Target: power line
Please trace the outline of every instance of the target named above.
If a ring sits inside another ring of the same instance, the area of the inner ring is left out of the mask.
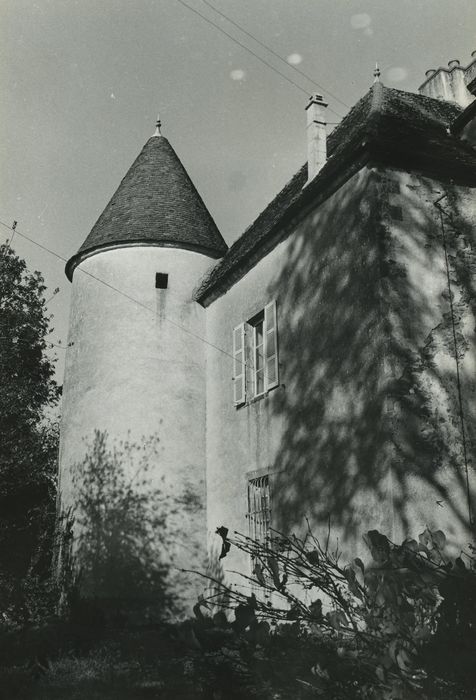
[[[142,302],[128,294],[80,267],[75,269],[88,276],[136,304],[150,312],[155,316],[157,315],[155,310],[142,303]],[[230,353],[209,341],[178,323],[167,317],[163,316],[162,318],[186,333],[206,344],[225,355],[236,361],[236,358]],[[39,243],[30,237],[16,229],[16,233],[23,238],[64,262],[69,260],[49,248]],[[0,220],[0,224],[6,228],[12,230],[10,226],[4,222]],[[245,367],[251,367],[245,361],[237,361]]]
[[[18,234],[19,235],[35,245],[45,251],[58,258],[66,263],[68,259],[63,257],[59,254],[34,240],[26,235],[15,229]],[[10,230],[13,230],[11,226],[0,220],[0,225],[1,225]]]
[[[12,232],[12,235],[10,241],[10,248],[13,241],[17,224],[17,222],[18,221],[14,220],[11,228]]]
[[[312,83],[312,84],[332,97],[346,108],[350,109],[350,106],[344,102],[336,95],[326,88],[318,83],[315,79],[310,76],[296,66],[288,63],[288,61],[270,47],[255,36],[212,4],[209,0],[201,0],[214,11],[225,19],[269,52],[288,67],[298,73]]]
[[[12,339],[12,336],[0,336],[0,340],[12,340],[13,344],[22,343],[31,346],[31,342],[27,340],[23,340],[19,338]],[[71,345],[64,346],[60,344],[57,344],[51,341],[44,340],[45,344],[50,347],[56,347],[65,350]]]
[[[241,42],[203,14],[183,1],[184,0],[176,0],[178,2],[190,11],[202,18],[206,22],[214,27],[232,41],[252,55],[269,68],[275,72],[307,96],[309,96],[309,91],[306,90],[297,83],[280,71],[267,61],[257,54],[247,46]],[[339,117],[343,117],[333,109],[328,108]]]
[[[60,289],[58,288],[56,288],[54,292],[45,302],[45,306],[46,306],[60,293]]]

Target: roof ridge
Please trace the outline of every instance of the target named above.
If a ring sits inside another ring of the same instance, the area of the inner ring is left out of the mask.
[[[370,89],[371,97],[369,116],[374,114],[379,113],[383,110],[386,101],[385,94],[386,87],[380,81],[373,83]]]
[[[211,268],[197,290],[197,299],[202,303],[207,297],[212,299],[213,291],[232,283],[236,270],[246,266],[261,248],[264,252],[274,234],[288,217],[297,210],[300,202],[307,203],[320,191],[324,191],[340,174],[344,168],[350,169],[364,153],[371,154],[375,162],[383,162],[398,167],[413,167],[418,171],[448,176],[449,171],[465,184],[476,183],[476,155],[473,150],[447,134],[447,129],[461,109],[454,104],[385,86],[374,84],[356,103],[328,138],[328,161],[312,182],[304,189],[306,164],[302,166],[233,244],[224,258]]]

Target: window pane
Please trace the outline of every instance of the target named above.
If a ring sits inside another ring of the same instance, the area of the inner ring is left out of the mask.
[[[259,394],[264,392],[264,371],[261,369],[256,372],[256,394]]]
[[[263,346],[262,346],[256,349],[256,370],[258,371],[264,368],[264,353]]]
[[[256,336],[255,335],[256,340],[256,344],[257,346],[262,344],[263,342],[263,321],[261,321],[255,326],[255,330]]]
[[[268,385],[275,382],[277,378],[276,375],[276,365],[275,360],[276,359],[272,358],[267,363],[266,369],[267,371],[267,379]]]
[[[272,304],[267,305],[265,310],[267,330],[274,329],[276,325],[276,314],[275,303],[270,303]]]
[[[268,357],[275,354],[276,350],[276,336],[274,330],[267,334],[266,343],[266,347],[267,357]]]

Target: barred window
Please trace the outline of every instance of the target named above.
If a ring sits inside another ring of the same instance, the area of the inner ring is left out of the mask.
[[[249,536],[254,540],[261,543],[265,543],[270,533],[270,522],[271,518],[270,495],[269,476],[266,475],[248,480],[248,506]]]

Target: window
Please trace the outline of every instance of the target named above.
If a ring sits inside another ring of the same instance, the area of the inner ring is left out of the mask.
[[[254,396],[261,396],[265,391],[265,366],[264,333],[264,326],[265,324],[264,311],[248,323],[253,327],[253,386]]]
[[[266,391],[278,385],[279,381],[278,376],[278,363],[277,340],[277,325],[276,302],[272,302],[265,307],[264,314],[264,325],[263,329],[264,337],[264,385]]]
[[[234,404],[238,406],[243,405],[246,401],[247,382],[251,385],[252,398],[263,396],[267,391],[279,385],[277,323],[276,302],[273,301],[246,323],[241,324],[234,328],[233,334],[234,384]]]
[[[167,289],[168,285],[168,273],[156,273],[155,281],[155,285],[156,289]]]
[[[248,512],[247,516],[249,524],[249,535],[251,539],[264,544],[269,537],[270,533],[271,513],[269,475],[265,475],[257,478],[250,479],[248,482]]]
[[[234,387],[234,404],[238,406],[243,404],[246,400],[246,379],[245,346],[245,324],[242,323],[233,330],[233,353],[234,375],[233,381]]]

